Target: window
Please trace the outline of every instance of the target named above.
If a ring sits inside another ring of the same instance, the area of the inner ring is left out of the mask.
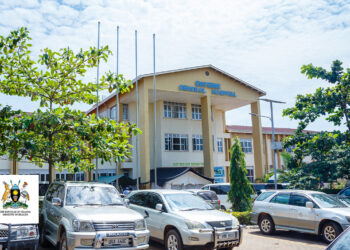
[[[110,110],[110,116],[109,114],[110,119],[115,120],[116,120],[116,106],[113,106]]]
[[[128,104],[123,104],[123,120],[129,120],[129,111]]]
[[[344,189],[344,190],[340,192],[339,196],[349,196],[350,198],[350,188],[346,188],[348,189]]]
[[[203,151],[203,139],[201,135],[193,135],[192,138],[193,151]]]
[[[274,197],[272,198],[270,202],[274,203],[283,204],[287,204],[287,205],[289,204],[290,194],[285,193],[282,193],[278,194]]]
[[[57,188],[58,185],[56,184],[52,184],[54,185],[51,185],[48,189],[46,193],[45,199],[50,202],[52,201],[52,198],[54,198],[54,192],[56,192]]]
[[[167,118],[176,118],[185,119],[187,118],[186,111],[186,104],[184,103],[165,102],[164,102],[164,117]]]
[[[149,193],[145,196],[147,196],[146,207],[154,209],[156,209],[156,205],[159,204],[163,204],[162,200],[159,195],[158,195],[154,193]]]
[[[264,192],[260,194],[256,200],[258,201],[262,201],[267,199],[269,197],[275,193],[276,192]]]
[[[202,118],[201,109],[201,105],[193,104],[192,105],[192,119],[195,120],[201,120]]]
[[[223,139],[221,138],[217,138],[217,151],[219,152],[223,152]]]
[[[310,200],[304,196],[300,195],[291,195],[290,201],[290,205],[304,207],[306,207],[306,202],[309,202]]]
[[[168,151],[187,151],[188,149],[188,135],[182,134],[165,134],[165,150]]]
[[[214,191],[217,195],[227,195],[230,189],[230,185],[214,185],[210,187],[210,190]]]
[[[250,182],[254,182],[254,168],[253,167],[249,168],[247,166],[247,175],[246,175],[248,179]]]
[[[129,197],[129,200],[131,204],[134,204],[140,206],[145,206],[145,202],[146,198],[144,193],[137,193]]]
[[[108,118],[108,110],[107,109],[101,112],[99,112],[99,118],[105,119],[103,118]]]
[[[250,139],[240,139],[242,149],[244,153],[252,153],[252,140]]]

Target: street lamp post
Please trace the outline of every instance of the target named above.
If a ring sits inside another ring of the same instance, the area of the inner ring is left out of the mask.
[[[277,190],[277,172],[276,153],[276,146],[274,132],[274,126],[273,107],[273,103],[276,103],[285,104],[285,102],[278,101],[264,98],[262,99],[258,99],[262,101],[269,102],[270,104],[270,109],[271,115],[270,117],[257,114],[253,113],[249,113],[254,116],[264,117],[270,119],[271,123],[272,135],[272,139],[273,157],[274,175],[274,180],[275,190]]]

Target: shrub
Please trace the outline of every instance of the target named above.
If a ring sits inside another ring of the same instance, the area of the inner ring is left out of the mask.
[[[228,213],[237,218],[240,224],[243,225],[251,225],[250,218],[251,218],[250,215],[251,211],[238,212],[234,212],[226,211],[226,213]]]

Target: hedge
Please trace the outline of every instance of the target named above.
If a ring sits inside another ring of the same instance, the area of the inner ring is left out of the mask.
[[[251,217],[250,215],[251,211],[239,212],[232,212],[228,210],[227,209],[226,213],[230,214],[238,219],[238,220],[241,225],[251,225],[250,219]]]

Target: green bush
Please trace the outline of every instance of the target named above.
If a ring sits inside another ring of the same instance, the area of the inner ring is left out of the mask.
[[[251,225],[250,218],[251,218],[250,215],[251,211],[239,212],[234,212],[226,211],[226,213],[230,214],[238,219],[239,223],[242,225]]]

